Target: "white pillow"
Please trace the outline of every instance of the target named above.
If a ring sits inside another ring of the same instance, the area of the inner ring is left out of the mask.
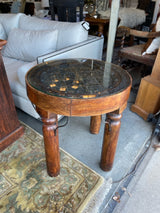
[[[5,32],[2,24],[0,22],[0,39],[5,40],[7,39],[7,36]]]
[[[21,13],[15,14],[8,13],[6,14],[0,14],[0,23],[2,24],[7,35],[8,37],[9,32],[14,28],[18,28],[19,21],[19,17],[24,14]]]
[[[52,52],[56,50],[58,32],[57,30],[53,31],[50,30],[46,31],[31,31],[19,29],[14,29],[12,30],[11,30],[8,37],[8,41],[4,50],[3,55],[7,57],[13,58],[25,61],[35,61],[38,56],[46,54]]]
[[[146,50],[146,51],[142,53],[142,55],[151,54],[156,54],[156,53],[160,46],[160,38],[159,37],[154,39],[153,39],[152,43],[150,45]]]
[[[142,53],[142,55],[151,54],[155,54],[159,48],[160,46],[160,37],[158,37],[154,39],[153,40],[149,46],[145,51],[145,52]],[[156,24],[156,32],[160,31],[160,17],[159,17]]]
[[[21,16],[19,20],[19,27],[20,29],[29,30],[58,30],[58,34],[57,47],[58,50],[71,45],[76,44],[83,41],[87,40],[88,36],[88,31],[82,26],[84,22],[85,21],[79,22],[65,22],[55,21],[40,19],[41,18],[26,16],[25,14]]]
[[[19,81],[24,87],[26,87],[25,78],[26,73],[33,67],[37,65],[37,63],[38,62],[34,61],[23,65],[18,68],[17,73]]]
[[[160,31],[160,17],[159,17],[156,23],[156,31]]]

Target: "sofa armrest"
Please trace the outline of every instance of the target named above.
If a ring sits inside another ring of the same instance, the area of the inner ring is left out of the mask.
[[[62,49],[51,53],[40,56],[37,59],[37,64],[52,60],[60,59],[73,58],[85,58],[102,59],[103,45],[104,41],[103,37],[92,36],[88,36],[88,39],[85,41],[79,43]]]

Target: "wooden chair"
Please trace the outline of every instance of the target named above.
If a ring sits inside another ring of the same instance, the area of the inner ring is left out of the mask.
[[[143,78],[141,80],[136,99],[135,103],[131,107],[131,111],[135,112],[145,120],[147,120],[149,114],[154,114],[158,112],[160,108],[160,49],[158,50],[158,54],[150,55],[142,55],[142,52],[146,44],[133,45],[133,46],[123,48],[124,39],[126,35],[128,36],[130,35],[143,38],[148,38],[148,40],[146,43],[150,44],[153,38],[159,37],[160,36],[160,32],[149,32],[139,31],[127,28],[128,27],[119,27],[119,33],[122,33],[123,35],[122,43],[122,47],[119,53],[120,58],[127,59],[138,62],[142,64],[147,65],[151,67],[153,66],[153,68],[151,74],[146,76]]]
[[[133,61],[146,65],[151,66],[153,66],[154,62],[155,62],[156,54],[152,55],[142,55],[142,53],[145,47],[146,43],[148,43],[153,39],[160,36],[160,32],[152,32],[140,31],[132,29],[123,26],[118,28],[118,34],[120,34],[122,35],[121,48],[119,52],[120,62],[121,64],[121,60],[127,59]],[[135,37],[145,38],[150,39],[145,43],[143,44],[136,45],[124,47],[124,43],[126,35],[127,36],[133,36],[133,40],[135,35]]]
[[[83,12],[84,0],[50,0],[49,2],[51,15],[51,19],[54,20],[55,20],[55,14],[59,15],[58,16],[58,20],[61,21],[76,22],[77,20],[77,7],[79,7],[79,11],[80,15],[79,16],[79,21],[82,21],[83,19]]]

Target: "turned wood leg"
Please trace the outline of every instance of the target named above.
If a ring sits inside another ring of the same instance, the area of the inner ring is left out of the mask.
[[[59,145],[58,128],[57,131],[56,129],[57,125],[57,118],[52,118],[48,119],[42,118],[43,126],[43,132],[45,148],[46,160],[48,174],[52,177],[54,176],[54,177],[58,175],[60,172],[60,158],[59,149]],[[54,131],[56,130],[56,132]]]
[[[90,122],[90,132],[93,134],[98,134],[100,129],[102,117],[103,116],[99,115],[97,116],[92,116]]]
[[[107,113],[107,118],[105,124],[104,134],[103,143],[102,149],[101,158],[100,166],[102,170],[107,171],[111,170],[113,163],[116,150],[116,149],[119,133],[121,121],[120,120],[122,116],[122,114],[110,113],[108,115]]]
[[[40,114],[43,124],[43,133],[45,149],[46,161],[47,167],[47,171],[49,175],[49,176],[53,177],[57,176],[60,172],[60,161],[59,144],[58,129],[56,129],[58,125],[57,115],[52,113],[52,114],[36,107],[37,112]]]

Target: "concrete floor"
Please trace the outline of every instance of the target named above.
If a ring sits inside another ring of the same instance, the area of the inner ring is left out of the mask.
[[[100,169],[99,164],[101,152],[102,143],[104,126],[105,116],[103,116],[100,132],[97,136],[89,133],[90,117],[70,117],[68,125],[62,128],[59,128],[59,139],[60,147],[85,164],[98,173],[106,179],[112,178],[112,182],[119,180],[128,173],[135,164],[136,160],[143,150],[145,144],[147,140],[150,136],[152,131],[152,125],[144,120],[140,117],[134,113],[130,111],[130,105],[134,102],[135,98],[135,94],[131,92],[127,108],[124,110],[123,115],[121,122],[121,126],[119,138],[113,167],[110,172],[105,172]],[[117,183],[113,183],[110,191],[106,196],[104,201],[101,205],[100,212],[106,213],[112,212],[115,207],[117,203],[112,198],[116,191],[118,191],[123,182],[119,182]],[[37,131],[42,134],[42,125],[41,121],[37,120],[21,111],[22,110],[17,109],[19,119]],[[59,123],[59,126],[65,122],[65,118],[64,117]],[[127,179],[128,183],[130,181]]]
[[[113,213],[158,213],[160,212],[159,191],[160,193],[160,177],[159,179],[160,173],[159,167],[160,163],[160,151],[154,151],[156,150],[151,147],[143,161],[139,167],[135,175],[129,184],[127,188],[127,190],[120,199],[120,203],[118,203],[113,211]],[[156,139],[155,137],[153,141],[157,143]]]

